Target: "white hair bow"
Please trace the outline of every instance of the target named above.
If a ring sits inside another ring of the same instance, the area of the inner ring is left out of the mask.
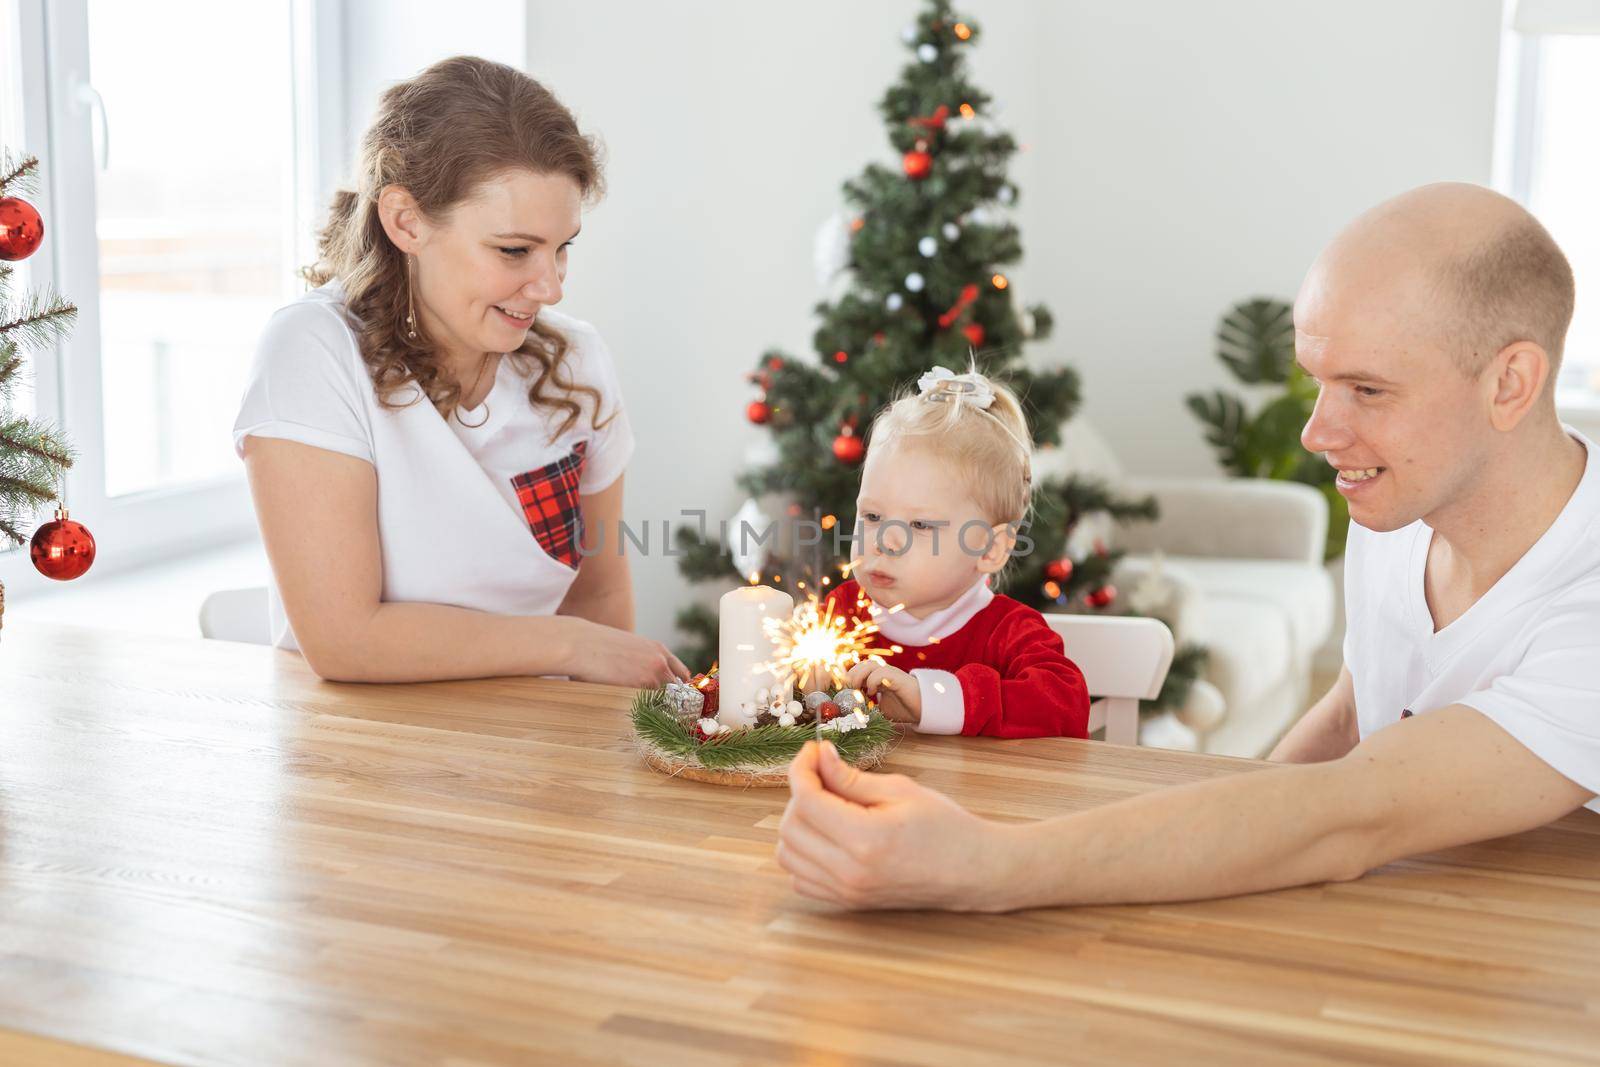
[[[994,403],[995,395],[987,380],[980,374],[974,371],[958,375],[940,365],[919,377],[918,386],[920,394],[930,402],[956,402],[969,404],[981,410],[986,410]]]

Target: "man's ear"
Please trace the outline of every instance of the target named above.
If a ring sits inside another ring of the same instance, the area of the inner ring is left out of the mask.
[[[983,553],[977,560],[978,571],[983,574],[996,574],[1007,564],[1016,541],[1016,536],[1011,524],[997,524],[989,528],[989,541]]]
[[[1515,429],[1546,393],[1550,378],[1551,362],[1543,347],[1531,341],[1516,341],[1497,352],[1488,369],[1490,379],[1486,384],[1492,391],[1489,395],[1491,425],[1502,433]]]
[[[377,202],[380,221],[391,242],[404,254],[413,254],[426,242],[430,227],[409,191],[399,185],[388,185],[381,190]]]

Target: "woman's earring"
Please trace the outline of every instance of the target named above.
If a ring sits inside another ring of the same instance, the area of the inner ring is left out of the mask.
[[[414,301],[414,273],[412,256],[406,255],[407,266],[408,314],[406,319],[408,338],[414,341],[417,337]]]

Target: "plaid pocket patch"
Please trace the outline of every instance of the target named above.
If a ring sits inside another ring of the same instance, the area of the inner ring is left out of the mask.
[[[583,533],[579,488],[587,443],[579,441],[570,455],[542,468],[514,476],[512,483],[532,532],[540,545],[550,557],[575,570],[580,564],[579,544]]]

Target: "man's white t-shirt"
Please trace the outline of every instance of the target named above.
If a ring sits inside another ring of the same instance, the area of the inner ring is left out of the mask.
[[[389,408],[380,403],[336,281],[310,292],[273,314],[259,342],[233,435],[239,453],[249,436],[286,439],[363,459],[375,468],[384,602],[435,602],[498,614],[554,615],[577,574],[581,525],[577,498],[606,489],[623,473],[635,444],[609,352],[592,326],[549,310],[540,311],[540,321],[564,334],[570,345],[563,365],[569,381],[599,390],[598,431],[592,396],[574,392],[581,415],[558,434],[565,413],[530,404],[530,380],[503,358],[484,405],[447,419],[411,385],[394,394]],[[269,600],[273,641],[282,648],[297,648],[274,583]],[[560,392],[547,383],[544,395]]]
[[[1456,704],[1471,707],[1488,717],[1565,777],[1600,795],[1600,459],[1592,442],[1569,428],[1567,432],[1583,444],[1589,456],[1579,485],[1551,527],[1506,574],[1467,611],[1436,634],[1425,596],[1424,571],[1433,531],[1420,520],[1400,530],[1379,534],[1351,524],[1345,564],[1348,624],[1344,654],[1353,679],[1360,734],[1364,738],[1404,717]],[[1586,806],[1600,811],[1600,797]]]

